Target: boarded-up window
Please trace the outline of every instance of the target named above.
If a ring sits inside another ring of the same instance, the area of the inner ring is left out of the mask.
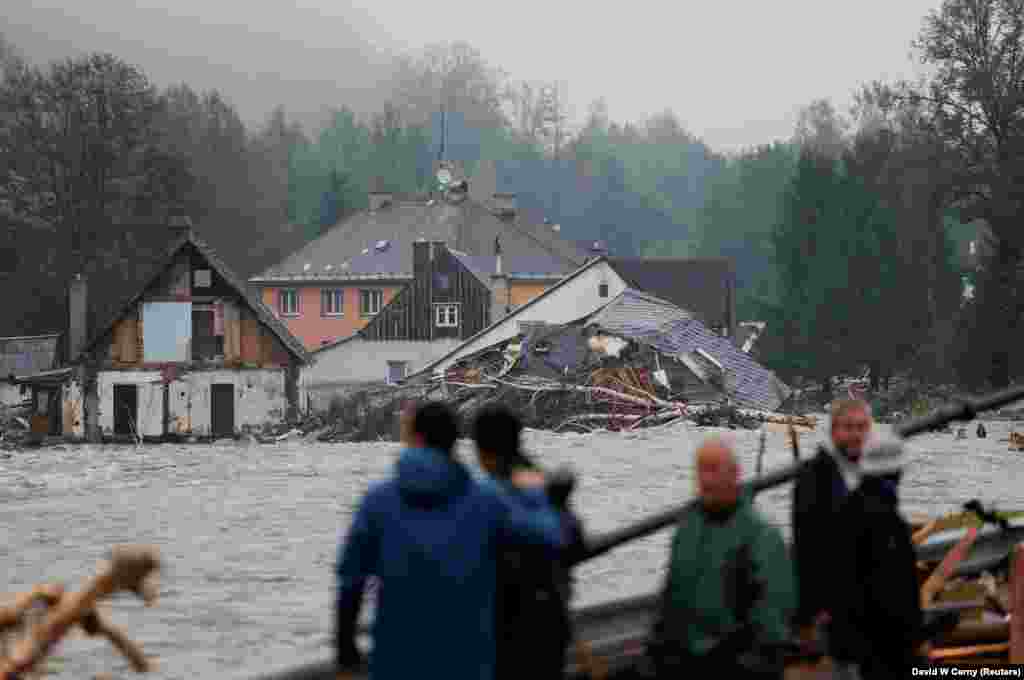
[[[186,362],[191,358],[190,348],[192,335],[192,306],[190,302],[148,302],[143,305],[143,336],[144,362],[151,363]]]
[[[224,356],[224,341],[223,334],[219,335],[216,332],[216,318],[214,308],[192,309],[192,360],[208,360]]]

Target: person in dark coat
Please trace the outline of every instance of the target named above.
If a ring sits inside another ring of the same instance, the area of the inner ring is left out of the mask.
[[[831,415],[831,439],[819,446],[817,453],[807,464],[798,477],[794,486],[791,508],[792,515],[793,549],[797,583],[797,613],[794,621],[804,640],[815,640],[822,625],[827,621],[831,594],[835,591],[831,573],[834,561],[832,548],[843,538],[836,525],[836,517],[845,499],[859,483],[859,460],[872,427],[870,407],[865,401],[857,399],[841,399],[833,403]]]
[[[893,438],[876,442],[865,451],[862,463],[862,483],[850,496],[840,513],[840,531],[842,538],[838,551],[832,554],[832,576],[836,595],[830,625],[830,654],[845,667],[856,665],[863,680],[884,679],[907,676],[911,666],[925,666],[927,662],[922,655],[922,647],[927,636],[921,604],[911,528],[898,512],[898,487],[904,466],[904,447],[901,441]]]
[[[573,558],[585,548],[581,521],[568,507],[568,496],[572,489],[572,478],[564,473],[549,480],[549,497],[559,512],[565,547],[554,561],[543,551],[527,546],[505,545],[498,565],[496,680],[520,680],[525,677],[541,680],[554,680],[563,678],[567,652],[572,638],[569,607],[571,596],[571,566]],[[474,422],[473,434],[481,467],[511,496],[520,493],[510,482],[516,469],[535,469],[534,463],[521,450],[522,426],[520,419],[509,409],[501,405],[491,405],[480,410]]]
[[[393,477],[372,486],[359,506],[339,551],[335,652],[340,671],[351,672],[362,666],[361,652],[355,644],[356,624],[367,579],[377,577],[376,610],[369,670],[371,680],[402,680],[422,676],[461,680],[495,680],[495,599],[497,560],[501,547],[515,542],[534,546],[554,559],[562,548],[562,526],[544,491],[545,477],[536,471],[517,470],[511,477],[515,497],[490,481],[477,481],[455,457],[454,449],[459,433],[456,417],[449,407],[436,401],[420,405],[403,424],[403,440],[411,445],[400,454]]]
[[[696,454],[696,474],[701,502],[682,515],[671,544],[668,572],[648,651],[656,678],[715,677],[755,680],[782,680],[784,655],[790,637],[790,620],[795,604],[794,577],[781,532],[770,524],[754,507],[750,493],[741,491],[739,469],[732,447],[718,437],[705,441]]]

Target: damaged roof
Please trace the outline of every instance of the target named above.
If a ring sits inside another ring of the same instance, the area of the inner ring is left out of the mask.
[[[471,255],[494,255],[495,241],[499,238],[502,255],[511,262],[520,260],[531,263],[530,267],[541,266],[546,275],[565,275],[576,269],[585,259],[574,244],[566,241],[550,230],[529,225],[518,216],[502,217],[492,207],[468,197],[458,200],[439,198],[431,200],[395,201],[377,210],[364,210],[343,220],[324,234],[276,265],[249,280],[254,283],[274,283],[284,281],[319,281],[376,278],[383,279],[412,279],[412,244],[419,239],[445,243],[450,249]]]
[[[48,334],[50,335],[7,337],[0,338],[0,379],[6,379],[11,376],[24,377],[35,375],[55,368],[59,360],[58,351],[60,334]]]
[[[628,257],[608,257],[607,261],[623,279],[628,287],[644,291],[694,313],[708,326],[717,326],[732,330],[735,324],[733,307],[736,276],[732,261],[727,258]]]
[[[110,311],[106,319],[95,327],[97,330],[86,344],[83,352],[90,350],[107,335],[112,332],[117,321],[135,304],[140,301],[146,292],[172,263],[179,251],[190,245],[198,251],[208,263],[235,291],[249,309],[256,314],[261,323],[270,329],[290,353],[304,363],[309,363],[309,355],[302,344],[266,306],[262,301],[249,292],[244,281],[239,278],[210,246],[189,228],[171,243],[161,263],[142,285],[120,303],[109,306]]]
[[[733,396],[739,406],[773,411],[789,396],[791,390],[770,371],[759,364],[728,339],[711,331],[695,316],[665,300],[634,289],[626,289],[623,293],[586,319],[583,324],[596,326],[610,334],[625,337],[649,345],[662,354],[679,357],[702,350],[720,364],[735,379]],[[711,362],[698,355],[687,357],[688,362],[696,362],[711,369]]]

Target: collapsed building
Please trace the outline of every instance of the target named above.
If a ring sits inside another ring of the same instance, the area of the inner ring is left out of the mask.
[[[627,288],[601,308],[571,323],[553,324],[535,320],[519,322],[519,334],[471,354],[434,375],[418,377],[433,380],[470,408],[498,396],[478,388],[490,384],[507,397],[508,390],[528,393],[528,411],[533,411],[535,426],[554,426],[557,419],[565,423],[615,421],[633,423],[653,417],[657,420],[683,416],[688,412],[725,406],[767,414],[775,411],[790,397],[791,389],[728,338],[709,329],[694,315],[666,301],[636,289]],[[562,395],[558,404],[550,403],[555,394]],[[548,405],[543,408],[537,406],[542,399]]]

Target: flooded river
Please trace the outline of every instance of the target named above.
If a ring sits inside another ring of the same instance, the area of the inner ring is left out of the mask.
[[[396,457],[395,444],[330,445],[293,442],[265,445],[245,443],[180,446],[76,446],[17,453],[0,463],[0,556],[8,593],[47,579],[63,581],[76,588],[112,543],[135,542],[158,544],[165,561],[160,602],[152,610],[125,596],[111,606],[114,621],[131,629],[148,653],[159,657],[158,679],[217,678],[326,655],[329,642],[337,539],[367,483],[386,476]],[[528,432],[528,447],[546,467],[570,462],[581,474],[574,504],[592,531],[607,531],[691,497],[693,446],[710,430],[679,426],[630,434],[556,435]],[[990,423],[988,439],[955,440],[947,433],[915,438],[903,495],[906,512],[941,514],[974,497],[1004,508],[1024,508],[1024,454],[1007,451],[1008,423]],[[665,533],[625,547],[578,570],[577,605],[648,592],[659,584],[669,534]],[[55,678],[85,678],[103,670],[128,675],[126,664],[101,642],[72,638],[58,650]],[[793,459],[784,432],[769,433],[765,469],[785,465]],[[777,523],[787,521],[789,490],[764,493],[758,504]],[[758,432],[733,432],[747,473],[752,475],[758,448]],[[801,437],[807,453],[824,430]]]

